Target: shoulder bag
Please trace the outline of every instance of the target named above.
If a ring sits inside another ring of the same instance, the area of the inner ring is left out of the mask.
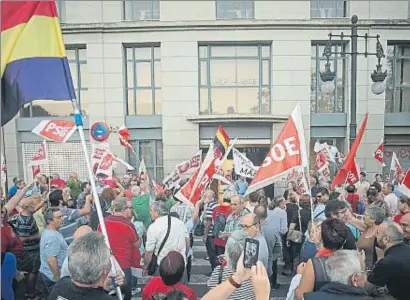
[[[298,213],[299,227],[299,231],[294,229],[288,231],[287,238],[288,241],[291,241],[295,243],[301,244],[303,241],[303,236],[301,222],[300,208],[298,205]]]
[[[155,249],[152,255],[151,259],[147,268],[148,275],[152,276],[153,275],[154,275],[156,270],[158,266],[158,257],[164,246],[169,236],[171,227],[171,218],[168,214],[168,225],[166,234],[159,248],[157,256],[155,253]]]

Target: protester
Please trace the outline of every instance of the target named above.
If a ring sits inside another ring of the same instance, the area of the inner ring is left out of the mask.
[[[248,187],[248,183],[246,179],[247,178],[243,176],[239,176],[241,177],[234,183],[235,189],[239,195],[243,197]]]
[[[71,174],[70,172],[70,177],[66,184],[70,189],[71,191],[71,196],[76,199],[81,192],[81,184],[79,180],[78,181],[78,177],[77,173],[73,172]]]
[[[157,201],[151,204],[150,213],[153,222],[147,230],[146,250],[144,262],[145,273],[149,272],[147,268],[154,256],[158,259],[155,266],[155,274],[159,274],[158,266],[167,254],[172,251],[178,251],[183,257],[186,266],[186,254],[189,249],[189,235],[184,223],[177,218],[169,216],[167,210],[165,203]],[[182,283],[186,283],[187,279],[186,273],[181,280]]]
[[[381,224],[378,229],[377,236],[377,246],[383,250],[383,254],[378,254],[378,261],[368,275],[367,282],[364,288],[371,294],[379,294],[378,288],[387,286],[390,294],[398,300],[405,300],[409,298],[408,285],[410,281],[410,247],[403,242],[403,232],[400,226],[395,223],[390,223],[386,224]]]
[[[166,294],[174,290],[178,290],[182,292],[185,298],[189,300],[196,300],[197,298],[194,291],[189,287],[181,283],[180,282],[184,274],[185,265],[184,258],[179,252],[175,251],[170,251],[162,260],[159,266],[159,276],[153,277],[144,288],[142,295],[142,300],[149,300],[156,296],[157,298],[161,295]]]
[[[266,241],[268,249],[268,257],[267,270],[271,287],[273,289],[279,289],[281,285],[277,282],[278,262],[278,258],[281,256],[282,252],[281,235],[280,237],[279,229],[272,227],[275,223],[272,218],[268,218],[268,212],[267,207],[263,205],[255,206],[254,212],[259,221],[261,227],[261,231]]]
[[[123,288],[124,292],[124,300],[131,300],[132,295],[133,278],[131,268],[136,262],[136,267],[139,267],[141,258],[139,250],[141,244],[141,240],[130,220],[132,216],[132,206],[126,198],[120,200],[113,203],[112,210],[112,215],[106,217],[104,220],[111,248],[113,254],[125,274],[125,283]],[[101,225],[96,229],[101,232]]]
[[[66,183],[65,182],[64,180],[60,178],[59,174],[53,174],[50,183],[51,188],[62,189],[64,188]]]
[[[391,213],[395,215],[397,213],[398,207],[397,203],[398,199],[394,192],[394,185],[389,183],[384,183],[383,185],[383,189],[382,191],[384,195],[384,201],[387,203]]]
[[[61,267],[66,257],[68,245],[59,230],[63,224],[63,215],[59,207],[53,207],[46,210],[44,216],[47,226],[43,231],[41,235],[40,246],[40,257],[41,263],[39,271],[39,280],[43,297],[47,299],[50,292],[54,285],[60,278],[60,273]]]
[[[135,195],[132,199],[132,205],[134,213],[141,219],[146,229],[149,227],[151,223],[150,212],[150,195],[149,193],[144,191],[141,187],[135,186],[131,187],[131,192]]]
[[[410,214],[405,214],[400,220],[399,224],[401,227],[403,231],[403,241],[408,245],[410,245]]]
[[[234,231],[241,229],[241,222],[243,219],[249,212],[244,206],[244,202],[243,201],[240,197],[239,195],[235,195],[231,197],[230,202],[232,210],[232,212],[228,217],[226,220],[226,224],[225,227],[224,232],[220,233],[219,236],[220,237],[226,240]]]
[[[325,211],[326,204],[329,199],[329,193],[328,189],[324,188],[320,188],[322,189],[319,189],[316,195],[316,199],[318,203],[314,209],[313,214],[313,219],[319,219],[326,220]]]
[[[112,188],[108,185],[107,185],[104,177],[99,176],[97,179],[98,183],[96,187],[96,190],[99,195],[106,189],[108,188]]]
[[[360,199],[364,199],[366,195],[367,190],[370,188],[370,184],[367,180],[366,178],[367,174],[364,172],[360,172],[360,183],[358,188],[358,192]]]
[[[104,236],[96,232],[92,232],[78,238],[73,242],[68,251],[68,268],[70,277],[64,277],[57,281],[52,290],[48,299],[50,300],[69,299],[87,300],[89,299],[108,300],[113,298],[107,294],[106,287],[107,278],[110,272],[111,267],[110,258],[111,254],[109,248],[105,245]],[[122,278],[118,272],[115,281],[117,285],[122,285]]]
[[[14,177],[12,181],[13,181],[13,185],[9,188],[7,196],[8,200],[9,199],[14,196],[21,187],[21,184],[25,182],[22,180],[20,180],[16,177]]]
[[[399,223],[401,218],[406,214],[410,212],[410,198],[404,195],[403,195],[399,197],[398,202],[398,206],[399,214],[394,218],[394,222]]]
[[[229,190],[225,190],[223,194],[223,202],[219,205],[213,210],[212,218],[213,226],[213,234],[216,257],[224,254],[225,250],[226,243],[226,239],[220,237],[221,233],[223,235],[225,231],[227,221],[229,217],[233,212],[232,207],[231,197],[233,192]]]
[[[37,274],[40,267],[40,233],[33,215],[37,203],[34,199],[26,198],[20,202],[21,211],[17,216],[15,227],[17,233],[23,243],[24,253],[19,266],[20,269],[28,272],[28,276],[26,294],[27,299],[36,298],[35,287],[37,278]]]
[[[363,269],[360,255],[357,251],[351,250],[338,250],[331,255],[325,262],[325,270],[330,282],[324,286],[318,291],[304,294],[304,300],[358,300],[367,294],[366,293],[363,287],[366,280],[366,274]]]
[[[203,196],[203,200],[206,206],[205,213],[204,221],[205,225],[204,230],[203,241],[206,247],[207,254],[208,256],[212,271],[214,270],[217,265],[217,255],[215,247],[213,232],[213,222],[212,218],[214,209],[219,205],[216,201],[215,194],[212,190],[209,189],[205,191]]]
[[[260,196],[257,191],[256,192],[252,192],[248,197],[249,200],[246,206],[246,209],[250,212],[254,212],[254,208],[259,204]]]
[[[351,184],[346,187],[347,196],[346,199],[349,204],[350,204],[352,212],[356,214],[359,214],[358,207],[360,199],[359,195],[357,194],[357,190],[355,186]]]
[[[229,299],[234,300],[255,299],[255,297],[251,281],[246,278],[246,280],[235,278],[235,270],[238,270],[238,268],[243,268],[243,253],[245,244],[245,240],[248,235],[246,232],[239,230],[232,233],[232,235],[228,238],[226,246],[226,250],[225,254],[226,264],[218,265],[213,271],[207,283],[208,287],[212,289],[214,288],[229,278],[233,278],[235,282],[240,284],[241,286],[233,292]]]

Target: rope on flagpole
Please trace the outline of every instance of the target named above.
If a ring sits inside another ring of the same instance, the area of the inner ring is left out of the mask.
[[[111,253],[111,248],[109,242],[108,236],[101,207],[100,201],[97,190],[96,191],[96,186],[89,156],[84,133],[83,123],[79,106],[77,99],[73,99],[72,101],[74,109],[74,117],[76,126],[78,130],[85,159],[86,163],[87,171],[92,190],[95,206],[96,208],[102,234],[104,235],[106,243]],[[116,294],[119,300],[123,300],[122,293],[120,287],[116,285]],[[111,254],[110,259],[113,270],[116,274],[117,270],[112,253]]]

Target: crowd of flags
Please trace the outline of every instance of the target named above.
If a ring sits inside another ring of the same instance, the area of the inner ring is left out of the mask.
[[[51,100],[58,101],[75,99],[75,94],[56,8],[55,1],[1,1],[1,30],[2,46],[1,69],[1,116],[2,126],[12,119],[23,105],[36,100]],[[165,188],[174,188],[183,176],[192,174],[187,183],[178,190],[177,196],[183,201],[194,203],[200,199],[202,193],[219,174],[223,164],[229,153],[233,151],[235,169],[239,169],[239,174],[252,179],[246,194],[256,191],[279,180],[291,172],[302,173],[305,183],[309,168],[303,125],[299,106],[296,106],[270,150],[261,166],[255,166],[234,147],[237,139],[231,139],[223,127],[219,127],[203,161],[201,159],[202,153],[198,152],[189,160],[178,165],[164,181]],[[360,179],[360,168],[356,159],[356,154],[366,129],[369,114],[366,114],[353,144],[346,157],[328,145],[315,145],[316,161],[314,165],[320,176],[326,180],[330,180],[329,162],[335,163],[340,167],[332,182],[332,187],[346,183],[357,184]],[[40,166],[48,163],[47,141],[65,143],[76,130],[75,122],[60,120],[43,120],[33,129],[33,133],[45,138],[29,164],[34,176],[40,172]],[[131,165],[116,156],[107,145],[97,144],[93,146],[91,157],[95,173],[111,176],[113,163],[119,163],[132,170]],[[130,142],[130,132],[124,125],[116,130],[120,144],[135,154],[137,160],[137,155]],[[405,174],[394,152],[390,169],[396,177],[404,178],[403,183],[408,189],[409,173]],[[383,149],[383,140],[372,155],[384,167]],[[157,192],[164,191],[162,187],[154,181],[150,181]],[[5,165],[2,161],[2,173],[5,169]],[[140,167],[146,164],[139,160]]]

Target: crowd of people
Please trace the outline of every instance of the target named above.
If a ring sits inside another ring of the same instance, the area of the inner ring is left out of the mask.
[[[246,195],[247,179],[240,178],[222,191],[222,201],[217,199],[220,191],[207,189],[195,204],[183,203],[174,196],[179,187],[155,195],[145,174],[138,176],[128,173],[120,179],[115,175],[109,180],[98,178],[96,182],[109,245],[105,242],[89,182],[80,182],[76,173],[72,173],[66,182],[56,174],[50,178],[39,174],[34,183],[26,185],[24,181],[16,178],[7,195],[2,195],[1,221],[1,257],[2,261],[1,298],[5,300],[15,299],[15,289],[24,289],[24,299],[114,299],[119,286],[125,300],[138,296],[144,300],[159,299],[197,299],[195,292],[189,285],[194,257],[194,236],[202,236],[211,270],[207,275],[209,291],[202,299],[268,299],[271,291],[279,289],[278,272],[292,279],[286,300],[335,299],[387,299],[408,300],[410,296],[406,286],[410,279],[410,198],[397,192],[395,185],[377,174],[374,183],[368,182],[364,172],[358,185],[337,186],[331,190],[329,182],[319,180],[312,174],[310,178],[310,194],[300,194],[296,182],[290,181],[284,193],[271,198],[264,189]],[[244,268],[244,250],[248,238],[258,242],[258,263],[250,268]],[[138,278],[152,276],[142,290],[138,284]],[[279,263],[282,259],[285,264],[282,269]]]

